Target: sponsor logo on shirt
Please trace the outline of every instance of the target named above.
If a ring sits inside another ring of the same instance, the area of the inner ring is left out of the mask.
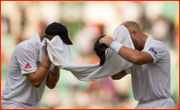
[[[24,69],[31,68],[33,67],[29,65],[31,64],[27,63],[25,67],[24,68]]]
[[[153,47],[152,47],[147,51],[149,51],[154,55],[158,54],[157,53],[156,49]]]
[[[39,67],[41,66],[41,62],[37,60],[39,59],[36,59],[36,60],[36,66]]]

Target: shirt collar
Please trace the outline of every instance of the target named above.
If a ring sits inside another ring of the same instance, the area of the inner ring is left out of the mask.
[[[148,37],[145,43],[144,48],[151,42],[153,38],[152,35],[148,35]]]
[[[41,45],[40,36],[39,37],[38,33],[34,33],[36,34],[33,34],[31,38],[31,42],[35,47],[37,50],[40,50]]]

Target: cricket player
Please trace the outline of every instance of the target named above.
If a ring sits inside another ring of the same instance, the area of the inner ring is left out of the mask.
[[[45,38],[51,40],[54,36],[59,35],[63,42],[67,44],[71,45],[72,43],[68,37],[68,33],[66,27],[59,23],[53,22],[55,23],[50,24],[46,29],[45,34],[39,36],[37,33],[32,35],[31,39],[24,41],[17,45],[11,57],[8,68],[7,77],[4,89],[1,95],[1,105],[2,109],[40,109],[40,107],[38,103],[41,99],[44,91],[45,85],[49,88],[52,89],[55,87],[59,79],[60,73],[59,68],[55,66],[55,67],[52,66],[48,54],[43,62],[39,62],[39,54],[42,40]],[[52,69],[49,68],[51,67]]]
[[[170,54],[165,44],[157,40],[153,39],[152,35],[146,35],[141,31],[139,26],[136,22],[130,21],[126,21],[121,24],[121,25],[125,26],[128,30],[133,42],[135,49],[128,48],[116,41],[112,38],[108,36],[103,37],[99,40],[100,44],[104,44],[109,47],[122,57],[128,61],[133,63],[134,65],[131,67],[123,71],[112,76],[112,79],[117,80],[122,78],[128,74],[126,73],[131,73],[132,77],[132,84],[133,92],[135,100],[139,101],[138,106],[137,104],[136,109],[174,109],[174,102],[170,96],[171,92],[170,71]]]

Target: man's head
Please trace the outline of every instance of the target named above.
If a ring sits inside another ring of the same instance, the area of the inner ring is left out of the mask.
[[[62,41],[67,44],[70,45],[72,45],[72,43],[70,39],[69,40],[68,32],[67,28],[63,25],[60,23],[54,22],[49,25],[47,27],[45,31],[45,34],[43,35],[45,38],[48,37],[54,37],[55,35],[59,35]],[[53,38],[49,39],[50,40]]]
[[[145,38],[144,40],[145,37],[143,36],[146,34],[143,34],[139,26],[136,22],[130,21],[126,21],[124,22],[120,25],[124,25],[128,30],[132,39],[133,43],[135,47],[135,49],[140,50],[142,50],[144,46],[145,40],[144,42]]]

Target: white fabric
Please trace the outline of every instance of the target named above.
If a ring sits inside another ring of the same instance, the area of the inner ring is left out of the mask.
[[[1,103],[2,107],[8,108],[8,107],[16,105],[15,103],[10,103],[13,102],[13,101],[16,102],[31,105],[37,104],[40,100],[44,91],[44,88],[46,83],[46,79],[44,80],[39,88],[34,87],[30,82],[26,75],[24,74],[28,74],[36,71],[37,67],[38,69],[37,61],[39,57],[39,52],[41,44],[40,39],[38,34],[37,33],[32,35],[31,39],[21,42],[15,49],[11,57],[8,68],[7,77],[4,89],[1,95],[1,98],[7,101],[8,103]],[[29,68],[25,68],[28,62],[29,63]],[[8,101],[11,101],[12,102],[9,102]]]
[[[119,53],[120,48],[123,46],[121,43],[120,43],[116,41],[113,41],[110,46],[110,48],[116,52],[118,55]]]
[[[141,101],[139,102],[135,109],[174,109],[174,101],[173,100],[170,96],[166,98],[162,98],[148,101],[145,102]]]
[[[106,60],[103,66],[99,66],[99,63],[95,64],[87,65],[76,65],[76,64],[70,50],[69,46],[64,43],[63,42],[59,37],[57,34],[50,42],[47,38],[43,39],[41,48],[40,53],[40,61],[43,61],[46,55],[45,50],[45,42],[47,42],[47,49],[49,57],[52,63],[58,67],[72,72],[75,77],[80,80],[85,81],[91,81],[98,80],[111,76],[128,68],[132,66],[133,64],[129,62],[124,59],[119,55],[112,50],[108,48],[107,54],[106,56]],[[125,26],[119,24],[113,33],[112,38],[127,47],[135,49],[131,39],[129,32]]]
[[[151,100],[165,97],[169,97],[171,92],[170,73],[170,54],[167,48],[164,43],[161,42],[154,39],[153,39],[151,35],[149,35],[145,43],[145,46],[143,50],[142,51],[148,52],[153,58],[153,63],[150,63],[142,65],[142,71],[137,70],[135,66],[131,67],[130,68],[125,71],[132,74],[132,83],[134,98],[139,101],[147,101]],[[173,105],[168,105],[171,106]]]
[[[41,109],[38,103],[34,104],[35,105],[30,105],[18,102],[14,101],[1,99],[1,108],[4,109]]]

